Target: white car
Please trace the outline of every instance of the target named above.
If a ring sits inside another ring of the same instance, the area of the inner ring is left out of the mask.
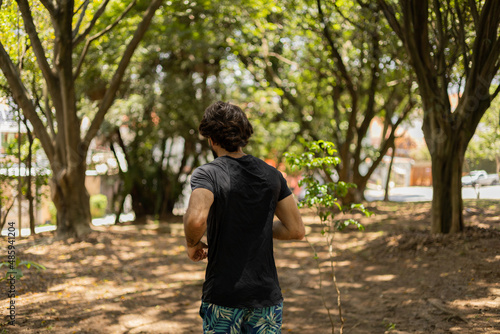
[[[463,186],[472,185],[491,185],[498,184],[499,182],[499,178],[498,174],[487,174],[486,171],[482,170],[477,170],[475,171],[471,171],[470,174],[462,177],[462,184]]]

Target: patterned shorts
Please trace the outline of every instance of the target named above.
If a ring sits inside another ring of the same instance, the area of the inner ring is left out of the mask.
[[[260,308],[233,308],[220,306],[213,304],[202,302],[200,310],[200,315],[203,320],[203,329],[205,334],[248,334],[270,334],[281,333],[283,302],[275,306]]]

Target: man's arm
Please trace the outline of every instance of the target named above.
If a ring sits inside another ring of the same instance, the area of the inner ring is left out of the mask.
[[[200,241],[206,230],[207,219],[210,208],[214,200],[214,196],[212,192],[203,188],[197,188],[192,192],[186,213],[183,218],[184,226],[188,255],[190,259],[196,262],[202,260],[207,257],[207,245]]]
[[[283,240],[290,240],[295,239],[300,240],[304,238],[305,234],[305,230],[303,222],[295,201],[292,195],[290,195],[278,202],[275,213],[279,220],[273,222],[273,238]]]

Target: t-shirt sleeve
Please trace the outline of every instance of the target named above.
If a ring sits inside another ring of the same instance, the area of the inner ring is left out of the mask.
[[[292,194],[292,193],[288,186],[287,185],[286,179],[283,177],[282,173],[278,171],[280,182],[281,187],[280,192],[278,197],[278,201],[280,201],[285,198]]]
[[[214,181],[209,172],[203,168],[202,167],[198,167],[192,174],[190,184],[191,182],[191,188],[193,191],[198,188],[203,188],[208,190],[215,194],[215,186]]]

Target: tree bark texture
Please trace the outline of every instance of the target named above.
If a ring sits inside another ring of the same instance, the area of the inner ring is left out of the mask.
[[[51,197],[57,210],[57,235],[65,237],[79,237],[83,236],[91,231],[90,222],[91,222],[90,207],[89,201],[90,197],[85,187],[85,178],[77,175],[85,175],[85,171],[86,165],[84,163],[80,164],[79,169],[75,174],[77,176],[69,177],[64,176],[57,178],[53,177],[50,181],[51,191]]]
[[[462,168],[464,157],[464,151],[460,152],[454,149],[453,145],[449,145],[446,151],[439,156],[435,154],[431,156],[432,161],[433,189],[433,193],[431,219],[431,231],[434,233],[448,233],[459,232],[463,230],[463,216],[462,191],[461,186]]]

